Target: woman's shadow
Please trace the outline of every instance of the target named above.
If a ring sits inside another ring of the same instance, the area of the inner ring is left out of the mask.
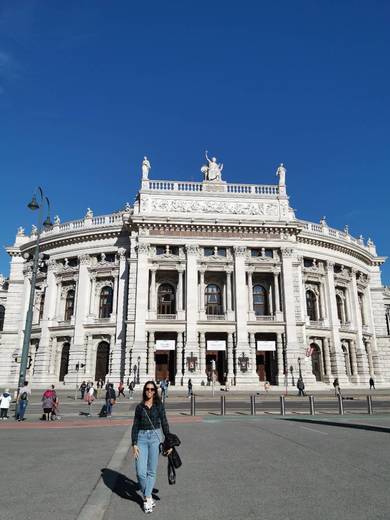
[[[114,493],[123,499],[129,500],[135,502],[143,509],[143,499],[139,492],[139,487],[138,483],[130,479],[130,478],[123,474],[108,468],[104,468],[101,470],[101,474],[104,484]],[[159,497],[154,494],[158,493],[158,489],[153,489],[153,498],[159,501]]]

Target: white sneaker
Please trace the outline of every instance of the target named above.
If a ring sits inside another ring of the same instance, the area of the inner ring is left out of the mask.
[[[144,502],[144,510],[145,514],[152,513],[153,511],[153,507],[152,502],[151,500],[147,500],[145,501]]]

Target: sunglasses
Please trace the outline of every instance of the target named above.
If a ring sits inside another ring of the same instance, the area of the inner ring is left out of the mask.
[[[144,390],[148,391],[155,392],[155,388],[153,387],[148,387]]]

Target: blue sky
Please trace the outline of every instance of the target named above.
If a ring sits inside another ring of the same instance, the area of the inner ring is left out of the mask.
[[[126,201],[133,202],[140,178],[140,163],[145,153],[152,160],[152,178],[200,180],[205,147],[224,164],[224,178],[231,182],[276,183],[275,170],[280,161],[287,165],[287,188],[298,217],[317,222],[325,214],[329,225],[342,229],[348,223],[351,233],[375,240],[379,254],[390,255],[389,215],[390,135],[390,3],[386,1],[212,1],[127,1],[59,2],[1,0],[0,7],[0,93],[1,245],[12,244],[19,224],[30,230],[35,217],[24,207],[36,185],[42,185],[62,221],[80,218],[90,206],[96,214],[105,214],[122,207]],[[0,251],[0,271],[8,275],[8,256]],[[383,267],[383,281],[390,285],[390,264]]]

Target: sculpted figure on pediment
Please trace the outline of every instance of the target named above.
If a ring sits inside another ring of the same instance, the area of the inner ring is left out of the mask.
[[[223,163],[218,164],[215,156],[211,160],[208,156],[208,152],[206,149],[205,156],[208,163],[207,165],[202,166],[201,171],[204,175],[204,181],[221,181],[221,175],[223,168]]]
[[[145,155],[142,164],[142,179],[144,180],[148,180],[148,176],[151,169],[151,165],[147,157]]]

